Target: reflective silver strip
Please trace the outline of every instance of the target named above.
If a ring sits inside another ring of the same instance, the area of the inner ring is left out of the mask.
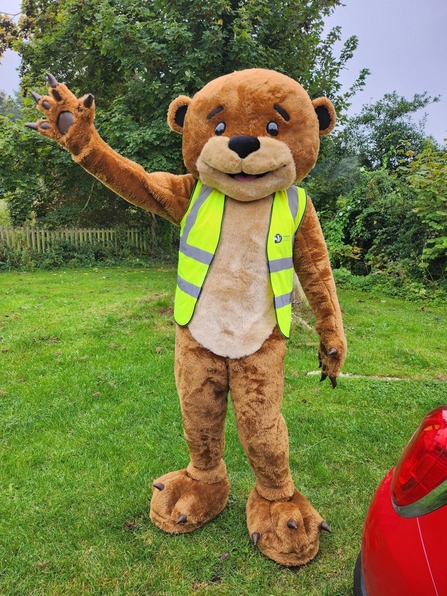
[[[287,192],[289,208],[291,212],[293,219],[295,223],[296,219],[298,212],[298,189],[296,186],[292,186],[287,189]]]
[[[292,303],[292,292],[289,292],[291,293],[281,295],[274,298],[274,301],[275,309],[278,309],[286,306]]]
[[[181,277],[178,274],[177,279],[177,285],[183,292],[196,299],[198,299],[199,295],[200,295],[201,289],[200,287],[185,280]]]
[[[424,515],[442,507],[447,503],[447,481],[443,482],[429,493],[417,501],[409,505],[404,506],[400,506],[395,503],[392,497],[392,503],[395,510],[401,517],[408,518],[417,517]]]
[[[293,268],[293,257],[287,257],[271,260],[268,262],[268,266],[271,273],[275,273]]]
[[[206,265],[210,265],[213,259],[213,254],[209,252],[199,248],[190,245],[182,241],[179,249],[182,254],[187,256],[201,263]]]
[[[213,189],[205,185],[203,185],[198,197],[195,201],[190,211],[187,216],[180,241],[179,249],[181,253],[203,264],[208,265],[213,261],[214,254],[188,244],[188,237],[197,220],[199,211],[201,207],[210,195]]]

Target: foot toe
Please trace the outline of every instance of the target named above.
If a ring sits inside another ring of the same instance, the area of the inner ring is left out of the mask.
[[[315,557],[319,549],[319,537],[325,523],[323,519],[307,500],[296,489],[290,501],[269,501],[260,496],[254,488],[247,504],[247,520],[248,528],[254,542],[265,555],[282,565],[291,566],[305,565]],[[254,535],[258,536],[256,542],[253,538]]]
[[[167,474],[159,479],[154,483],[155,489],[151,500],[150,517],[154,524],[161,529],[167,532],[176,534],[190,532],[200,527],[218,515],[224,508],[228,500],[229,488],[228,477],[215,484],[208,484],[192,479],[185,470],[181,470]],[[163,489],[158,488],[163,485]]]

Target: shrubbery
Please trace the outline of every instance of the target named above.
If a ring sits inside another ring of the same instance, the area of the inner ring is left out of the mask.
[[[438,145],[432,138],[423,135],[423,121],[418,124],[411,120],[410,115],[438,98],[429,98],[426,94],[415,95],[411,102],[389,93],[380,102],[364,107],[360,115],[349,120],[345,128],[334,137],[326,147],[324,158],[307,180],[307,187],[317,207],[334,269],[343,268],[354,276],[367,277],[355,281],[350,278],[350,283],[360,286],[369,285],[403,297],[445,297],[447,282],[447,147]],[[338,273],[339,278],[346,281],[346,275]]]
[[[89,267],[99,265],[116,265],[123,262],[133,266],[140,266],[161,261],[165,263],[175,263],[177,253],[172,249],[164,251],[157,249],[150,249],[145,252],[136,250],[133,246],[122,242],[116,246],[107,247],[100,244],[83,243],[78,245],[66,240],[61,240],[54,243],[50,251],[41,252],[28,248],[11,248],[0,240],[0,270],[12,270],[55,269],[61,267]]]
[[[360,168],[356,175],[356,184],[346,195],[340,194],[334,211],[324,211],[320,214],[332,264],[336,271],[337,280],[352,287],[367,289],[378,288],[387,294],[413,299],[428,298],[438,300],[447,299],[447,178],[446,151],[436,150],[429,144],[423,152],[407,165],[403,165],[395,173],[383,168],[371,172]],[[429,158],[439,166],[437,170],[426,165]]]
[[[338,269],[334,269],[334,277],[338,288],[365,291],[393,297],[397,297],[412,301],[425,302],[432,304],[445,305],[447,298],[447,281],[445,280],[438,282],[425,283],[414,279],[408,274],[405,268],[398,264],[394,267],[390,267],[387,271],[378,271],[364,276],[354,275],[347,269],[343,267]]]

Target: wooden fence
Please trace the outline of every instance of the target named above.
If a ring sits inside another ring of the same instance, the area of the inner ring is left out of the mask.
[[[31,227],[12,228],[6,227],[0,227],[0,240],[8,246],[17,249],[32,249],[40,253],[49,251],[54,244],[65,240],[78,246],[84,243],[97,244],[101,244],[108,247],[118,247],[124,243],[132,247],[143,251],[147,250],[150,244],[150,233],[142,230],[130,229],[119,230],[111,229],[68,229],[50,230]]]

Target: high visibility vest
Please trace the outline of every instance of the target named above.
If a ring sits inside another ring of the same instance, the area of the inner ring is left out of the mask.
[[[198,181],[193,192],[188,209],[180,224],[180,241],[178,270],[174,314],[175,321],[182,326],[188,325],[192,318],[210,266],[216,253],[220,238],[225,207],[225,194]],[[305,213],[307,201],[307,197],[304,189],[293,186],[286,190],[276,192],[272,204],[266,249],[268,269],[273,293],[276,317],[279,328],[283,335],[288,338],[290,334],[292,307],[293,275],[293,254],[294,238]]]

